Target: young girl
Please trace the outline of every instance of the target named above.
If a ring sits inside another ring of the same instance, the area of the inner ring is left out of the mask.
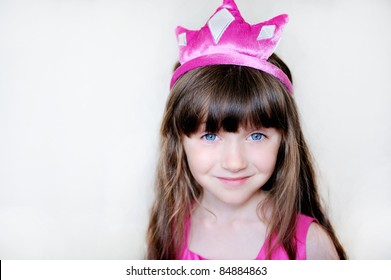
[[[287,15],[281,15],[263,23],[250,25],[244,21],[233,1],[225,0],[205,26],[197,31],[190,31],[178,26],[177,32],[180,49],[180,66],[175,70],[171,85],[171,91],[166,107],[161,129],[161,151],[156,180],[156,198],[153,207],[148,232],[148,259],[345,259],[346,255],[321,205],[312,160],[301,130],[297,109],[293,97],[290,71],[283,61],[273,54],[287,20]]]

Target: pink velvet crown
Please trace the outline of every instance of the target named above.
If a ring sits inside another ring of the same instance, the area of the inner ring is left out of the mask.
[[[252,25],[248,24],[242,17],[234,1],[232,0],[224,0],[223,3],[200,30],[188,30],[180,26],[176,27],[176,32],[179,48],[179,61],[181,65],[177,68],[173,75],[170,86],[171,89],[178,78],[185,73],[195,68],[208,65],[225,64],[247,66],[267,72],[275,77],[284,84],[290,93],[292,93],[292,85],[289,79],[281,69],[267,61],[277,46],[282,34],[283,29],[288,21],[288,15],[284,14],[275,17],[267,21]]]

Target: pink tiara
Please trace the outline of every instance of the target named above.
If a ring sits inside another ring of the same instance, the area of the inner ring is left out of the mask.
[[[171,81],[170,88],[172,88],[178,78],[185,73],[195,68],[209,65],[224,64],[247,66],[267,72],[275,77],[284,84],[290,93],[292,93],[292,85],[288,77],[281,69],[267,61],[277,46],[282,34],[282,30],[288,21],[288,15],[284,14],[275,17],[267,21],[252,25],[248,24],[242,17],[234,1],[232,0],[224,0],[223,3],[200,30],[188,30],[180,26],[176,27],[176,32],[179,48],[179,61],[181,65],[175,70]]]

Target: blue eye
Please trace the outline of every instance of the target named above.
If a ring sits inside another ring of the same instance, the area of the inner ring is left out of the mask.
[[[258,132],[256,133],[252,133],[250,136],[251,140],[255,141],[259,141],[264,140],[262,139],[266,136],[263,134]]]
[[[207,141],[215,141],[217,140],[217,136],[216,134],[208,133],[204,135],[201,137]]]

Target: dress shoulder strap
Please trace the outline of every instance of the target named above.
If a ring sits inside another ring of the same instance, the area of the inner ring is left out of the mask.
[[[309,227],[312,222],[317,220],[313,218],[302,214],[299,214],[297,217],[296,231],[295,236],[295,240],[297,248],[296,259],[299,260],[306,260],[306,240],[307,234]],[[282,246],[283,245],[278,245],[274,250],[272,254],[271,259],[278,260],[287,260],[289,259],[288,255],[286,251]],[[266,259],[266,254],[268,246],[268,240],[265,240],[264,246],[262,248],[256,259],[262,260]],[[276,237],[275,234],[272,238],[272,244],[276,243]]]
[[[301,260],[305,260],[306,258],[306,241],[308,230],[312,222],[316,222],[316,219],[312,217],[307,216],[303,214],[299,214],[297,220],[296,232],[297,252],[297,259]]]

